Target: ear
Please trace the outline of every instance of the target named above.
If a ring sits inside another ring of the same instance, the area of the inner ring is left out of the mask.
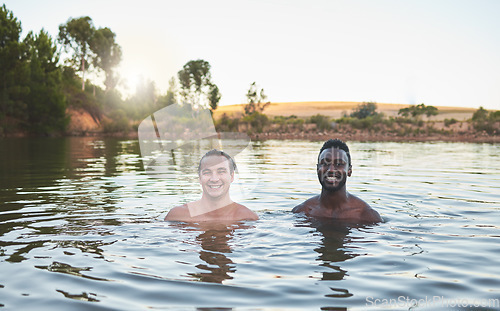
[[[231,184],[234,180],[234,170],[231,174]]]
[[[348,177],[351,177],[352,171],[352,166],[349,166],[347,173]]]

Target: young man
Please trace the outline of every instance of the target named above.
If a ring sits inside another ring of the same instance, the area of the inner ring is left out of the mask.
[[[352,169],[351,159],[348,147],[343,141],[336,139],[331,139],[325,142],[319,153],[317,168],[317,175],[322,188],[321,194],[315,196],[295,207],[292,211],[296,213],[303,212],[309,216],[331,218],[359,223],[372,223],[382,221],[380,215],[365,202],[359,198],[349,193],[346,189],[347,176],[351,177]]]
[[[231,200],[229,193],[230,184],[233,182],[236,165],[234,161],[227,153],[213,149],[205,154],[200,161],[198,169],[199,180],[203,191],[201,199],[171,209],[164,220],[171,221],[202,222],[203,221],[229,221],[252,220],[257,220],[259,216],[246,207]]]

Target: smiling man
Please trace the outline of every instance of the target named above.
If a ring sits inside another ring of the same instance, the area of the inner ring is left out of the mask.
[[[349,193],[346,189],[346,185],[347,177],[350,177],[352,172],[352,166],[350,154],[348,146],[342,141],[338,139],[330,139],[324,143],[319,153],[317,168],[317,173],[319,181],[322,186],[321,194],[315,196],[295,207],[292,211],[296,213],[302,212],[309,216],[336,219],[359,223],[372,223],[382,221],[380,215],[363,200]]]
[[[229,193],[230,186],[234,179],[234,173],[236,169],[236,165],[233,159],[225,152],[214,149],[205,154],[201,159],[198,168],[199,181],[203,191],[201,199],[179,206],[172,208],[164,219],[168,221],[183,221],[190,222],[213,221],[229,221],[252,220],[257,220],[259,216],[246,207],[231,200]]]

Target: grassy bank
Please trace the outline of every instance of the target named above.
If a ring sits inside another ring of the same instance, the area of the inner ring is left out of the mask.
[[[500,112],[481,109],[453,107],[409,106],[393,104],[373,104],[372,110],[365,115],[360,114],[368,103],[340,102],[314,102],[312,103],[275,103],[270,105],[269,111],[247,115],[243,114],[243,105],[220,107],[214,116],[218,131],[231,131],[244,132],[256,139],[296,139],[319,140],[334,136],[348,140],[377,141],[447,141],[488,142],[496,143],[500,141]]]

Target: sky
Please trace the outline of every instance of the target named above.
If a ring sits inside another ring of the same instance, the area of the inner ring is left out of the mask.
[[[3,2],[22,23],[23,37],[30,31],[39,32],[43,27],[55,39],[58,34],[58,27],[69,19],[84,16],[91,17],[96,28],[107,27],[116,33],[116,41],[122,47],[123,57],[118,71],[132,85],[141,78],[154,81],[159,94],[164,94],[168,87],[168,82],[190,60],[204,59],[210,63],[213,81],[217,84],[222,95],[220,105],[245,103],[245,94],[253,81],[263,88],[271,102],[334,101],[371,101],[380,103],[417,104],[495,109],[500,109],[500,0],[261,0],[194,0],[168,1],[88,0],[84,1],[52,0],[8,0]]]

